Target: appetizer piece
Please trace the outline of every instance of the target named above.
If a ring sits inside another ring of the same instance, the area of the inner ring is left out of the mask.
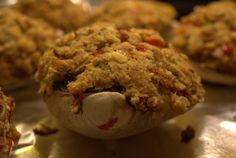
[[[57,41],[54,48],[47,51],[41,59],[38,71],[36,76],[40,84],[40,92],[43,96],[51,113],[66,127],[77,132],[90,137],[109,139],[125,137],[145,131],[172,117],[186,112],[191,109],[194,105],[203,100],[203,95],[204,91],[200,82],[200,78],[195,72],[184,55],[180,54],[169,48],[159,33],[153,30],[137,29],[126,29],[118,27],[112,24],[98,23],[96,24],[82,28],[75,32],[67,35]]]
[[[61,29],[66,32],[71,31],[87,24],[90,18],[91,14],[90,8],[88,4],[89,3],[82,2],[79,4],[75,4],[73,3],[69,0],[18,0],[17,4],[16,2],[15,8],[24,14],[28,16],[41,19],[45,21],[53,26],[58,29]]]
[[[20,136],[20,135],[17,131],[14,125],[14,123],[12,119],[12,111],[14,108],[15,104],[13,99],[4,95],[0,88],[0,158],[8,158],[12,149],[13,145],[16,144]]]
[[[166,3],[162,2],[148,1],[139,1],[129,0],[125,0],[123,1],[115,1],[105,2],[98,7],[95,12],[93,19],[93,21],[100,22],[110,22],[114,23],[118,26],[124,28],[133,28],[131,27],[140,28],[144,28],[153,29],[158,31],[165,37],[167,37],[171,31],[177,14],[175,8],[170,5]]]
[[[22,83],[27,84],[27,80],[32,79],[36,70],[38,61],[43,52],[50,44],[56,37],[56,31],[52,28],[43,22],[30,19],[17,12],[12,10],[2,9],[0,12],[0,47],[0,73],[1,71],[0,80],[0,86],[6,87],[11,86]]]
[[[189,56],[198,70],[204,80],[208,81],[228,85],[236,85],[236,20],[236,3],[231,1],[222,1],[220,2],[214,2],[206,6],[196,7],[194,11],[189,15],[182,18],[180,24],[176,29],[173,36],[172,43],[173,47]]]

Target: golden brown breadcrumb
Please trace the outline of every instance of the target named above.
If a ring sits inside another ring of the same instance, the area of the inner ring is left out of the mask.
[[[169,4],[163,2],[147,1],[138,1],[128,0],[124,0],[122,1],[108,1],[100,5],[96,10],[93,19],[93,21],[98,22],[110,22],[114,23],[120,27],[131,28],[133,27],[138,28],[144,28],[153,29],[159,31],[161,34],[166,36],[170,31],[172,29],[173,23],[174,20],[177,14],[176,10]]]
[[[9,85],[24,81],[29,78],[33,76],[36,70],[38,61],[41,56],[43,52],[50,44],[50,43],[56,39],[56,31],[45,23],[28,18],[17,12],[12,10],[8,10],[4,9],[5,10],[0,10],[0,60],[0,85],[3,86]]]
[[[66,32],[72,31],[87,24],[90,19],[91,15],[91,12],[89,7],[88,4],[84,3],[84,2],[80,4],[74,4],[69,0],[18,0],[17,4],[13,7],[16,9],[30,17],[38,18],[45,21],[50,24],[56,28],[61,29]]]
[[[16,144],[18,140],[20,136],[20,135],[17,131],[14,124],[12,117],[12,110],[14,109],[15,105],[14,101],[12,98],[5,96],[1,90],[0,88],[0,157],[3,158],[8,158],[11,149],[14,144],[14,141]]]
[[[77,99],[82,99],[85,93],[104,91],[117,91],[125,95],[128,102],[138,110],[147,111],[161,111],[165,112],[171,110],[177,113],[182,113],[187,111],[195,104],[202,101],[204,91],[200,82],[200,78],[189,63],[187,57],[170,49],[158,32],[153,30],[137,29],[123,29],[111,24],[95,24],[88,27],[84,27],[73,33],[69,34],[57,41],[55,47],[47,51],[41,59],[39,68],[36,76],[40,83],[40,92],[44,97],[48,97],[56,91],[67,91],[73,95]]]
[[[211,69],[222,73],[226,73],[236,75],[236,17],[236,3],[231,1],[222,1],[220,2],[214,2],[208,5],[204,6],[196,7],[193,12],[189,15],[181,19],[180,25],[175,31],[172,43],[174,47],[188,55],[191,59],[199,63],[202,67]]]

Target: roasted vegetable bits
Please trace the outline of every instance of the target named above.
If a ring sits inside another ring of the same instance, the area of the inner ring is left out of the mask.
[[[0,88],[0,158],[8,158],[12,149],[13,145],[15,145],[17,142],[20,136],[15,127],[14,124],[12,117],[12,111],[14,108],[15,104],[13,99],[4,95]]]

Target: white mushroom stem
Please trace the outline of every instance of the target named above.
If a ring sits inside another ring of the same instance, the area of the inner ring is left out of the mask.
[[[236,87],[236,75],[233,75],[223,74],[209,69],[201,67],[198,63],[194,62],[193,63],[193,64],[196,70],[202,78],[203,80],[214,83],[225,85],[235,85]]]
[[[70,107],[74,99],[71,94],[60,92],[59,91],[54,93],[52,96],[46,99],[46,103],[49,109],[54,116],[67,128],[84,135],[95,138],[104,139],[115,139],[129,136],[137,134],[145,131],[150,129],[154,127],[161,122],[166,120],[173,116],[172,114],[165,115],[162,113],[143,113],[134,109],[128,105],[126,101],[125,96],[119,93],[115,92],[105,92],[95,93],[88,96],[83,100],[82,105],[82,112],[78,114],[71,113]]]

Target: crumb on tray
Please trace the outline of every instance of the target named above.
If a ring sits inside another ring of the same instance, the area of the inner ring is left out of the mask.
[[[195,132],[194,128],[189,125],[181,132],[181,142],[184,143],[189,143],[195,136]]]
[[[54,134],[58,132],[59,130],[53,127],[49,127],[49,126],[42,124],[40,124],[36,126],[33,130],[36,135],[45,136]]]

